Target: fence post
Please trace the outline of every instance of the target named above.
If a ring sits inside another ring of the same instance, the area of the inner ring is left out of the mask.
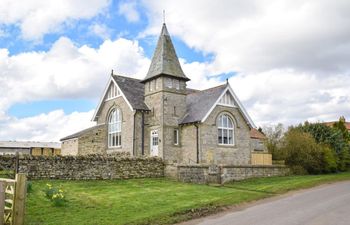
[[[0,182],[0,225],[3,225],[4,223],[5,204],[5,195],[6,183],[1,181]]]
[[[16,174],[15,193],[14,202],[13,221],[13,225],[23,225],[24,223],[25,206],[26,190],[26,175],[22,173],[18,174]]]

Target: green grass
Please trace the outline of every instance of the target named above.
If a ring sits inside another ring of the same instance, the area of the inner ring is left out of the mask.
[[[190,216],[188,212],[192,209],[209,208],[213,209],[218,206],[232,205],[255,200],[267,197],[290,190],[309,187],[324,183],[350,179],[350,172],[332,175],[278,177],[254,179],[227,184],[221,187],[180,183],[164,179],[140,179],[113,181],[33,181],[32,186],[33,190],[28,196],[26,210],[26,224],[139,224],[162,224],[171,223],[186,219]],[[43,191],[47,183],[62,187],[66,191],[67,203],[65,207],[54,207],[50,201],[46,198]]]

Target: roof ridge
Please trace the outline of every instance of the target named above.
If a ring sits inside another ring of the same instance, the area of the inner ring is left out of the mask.
[[[112,75],[112,76],[125,78],[129,79],[138,80],[136,81],[141,81],[141,79],[134,78],[126,76],[115,74]]]
[[[223,85],[220,85],[206,89],[200,90],[195,91],[197,92],[190,93],[187,95],[197,94],[202,92],[207,91],[218,88],[225,86],[227,85],[225,84],[221,84]]]

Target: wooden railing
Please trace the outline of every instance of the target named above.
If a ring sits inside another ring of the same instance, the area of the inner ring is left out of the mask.
[[[252,153],[251,156],[251,164],[254,165],[272,165],[272,155],[268,153]]]
[[[24,223],[25,202],[26,194],[26,174],[17,174],[15,179],[0,179],[0,225],[23,225]]]

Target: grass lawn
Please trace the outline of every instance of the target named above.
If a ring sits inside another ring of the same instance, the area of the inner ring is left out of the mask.
[[[187,219],[190,215],[191,209],[207,208],[212,209],[216,207],[238,204],[244,202],[251,201],[271,196],[291,190],[310,187],[323,183],[350,179],[350,172],[331,175],[307,176],[276,177],[255,179],[227,184],[221,187],[180,183],[165,179],[140,179],[113,181],[32,181],[33,190],[28,196],[26,210],[26,224],[139,224],[163,224],[176,222]],[[62,187],[66,191],[67,203],[64,207],[54,207],[46,197],[43,191],[47,183]]]

